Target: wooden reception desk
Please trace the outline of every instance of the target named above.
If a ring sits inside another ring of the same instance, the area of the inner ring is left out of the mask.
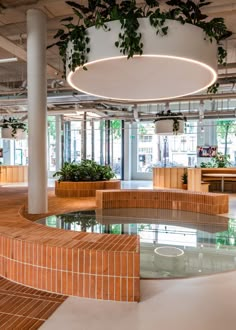
[[[167,188],[178,189],[182,189],[182,176],[184,173],[185,169],[184,167],[180,168],[169,168],[165,167],[167,168],[153,168],[153,187],[156,188]]]
[[[27,182],[28,180],[28,166],[14,165],[0,165],[0,183],[8,183]]]

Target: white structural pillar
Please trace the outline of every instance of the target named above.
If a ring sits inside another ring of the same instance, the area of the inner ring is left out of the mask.
[[[32,214],[46,213],[48,210],[47,185],[47,91],[46,68],[46,17],[44,13],[37,9],[29,9],[27,12],[27,70],[28,92],[28,114],[29,138],[28,142],[29,152],[29,177],[28,200],[28,212]]]
[[[131,132],[130,123],[125,122],[124,127],[124,180],[131,180]]]
[[[61,115],[57,115],[55,116],[56,124],[56,171],[58,171],[61,167],[61,135]]]

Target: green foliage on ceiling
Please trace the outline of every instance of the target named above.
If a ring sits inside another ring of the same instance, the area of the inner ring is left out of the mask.
[[[205,0],[193,1],[170,0],[166,2],[168,9],[162,11],[157,0],[146,0],[141,3],[135,0],[128,1],[108,0],[88,0],[87,5],[72,1],[65,1],[72,9],[76,19],[72,16],[62,19],[62,27],[57,32],[54,37],[57,41],[48,47],[56,45],[59,47],[59,52],[64,64],[64,70],[66,70],[66,59],[69,63],[69,69],[74,71],[76,67],[81,66],[87,71],[86,64],[88,60],[88,55],[90,51],[90,40],[87,34],[87,28],[94,26],[109,32],[107,22],[112,21],[119,20],[121,24],[121,30],[113,44],[119,49],[121,54],[126,55],[128,59],[136,55],[142,55],[143,51],[143,42],[141,32],[140,34],[138,18],[148,17],[151,26],[156,30],[156,34],[164,36],[168,34],[168,26],[166,22],[167,19],[177,20],[182,24],[188,23],[200,27],[205,33],[205,37],[211,41],[216,40],[218,47],[218,64],[225,64],[227,53],[221,42],[232,34],[227,28],[222,17],[210,19],[200,10],[211,3]],[[218,88],[217,82],[208,91],[214,94]],[[67,47],[71,41],[73,45],[73,49],[68,56]]]
[[[173,133],[176,134],[178,133],[180,126],[180,121],[187,121],[187,119],[183,114],[182,112],[171,112],[171,110],[167,110],[166,112],[164,111],[162,111],[156,114],[156,119],[155,117],[154,123],[158,121],[165,120],[172,120],[173,122]]]

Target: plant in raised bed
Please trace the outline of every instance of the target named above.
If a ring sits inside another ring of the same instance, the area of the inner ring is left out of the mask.
[[[74,163],[76,162],[68,163],[70,162],[65,162],[61,169],[54,174],[53,177],[59,177],[58,181],[70,181],[74,182],[87,181],[100,181],[109,180],[115,177],[115,173],[114,173],[109,165],[101,165],[92,160],[83,160],[79,163]]]

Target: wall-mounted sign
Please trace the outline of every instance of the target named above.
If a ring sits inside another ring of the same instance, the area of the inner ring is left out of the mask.
[[[217,153],[217,146],[197,146],[197,156],[200,157],[215,157]]]

